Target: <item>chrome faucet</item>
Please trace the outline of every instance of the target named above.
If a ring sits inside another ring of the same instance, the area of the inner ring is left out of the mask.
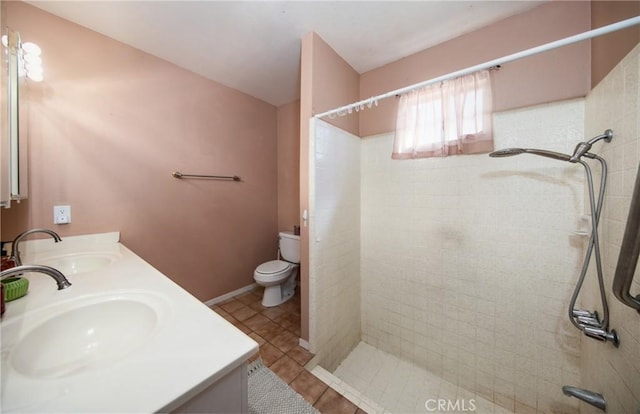
[[[0,272],[0,280],[6,277],[17,276],[24,273],[31,272],[36,272],[46,274],[52,277],[56,282],[58,286],[58,290],[66,289],[72,285],[61,272],[54,268],[48,266],[40,265],[21,265],[8,269],[4,271]]]
[[[12,245],[12,258],[14,261],[16,266],[21,266],[22,264],[18,247],[19,243],[27,236],[31,234],[38,233],[44,233],[49,235],[53,238],[56,243],[61,241],[60,236],[55,232],[51,230],[39,228],[28,230],[20,234],[13,240]]]

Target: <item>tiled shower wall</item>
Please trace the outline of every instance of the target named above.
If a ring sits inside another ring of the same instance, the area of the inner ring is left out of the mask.
[[[622,61],[591,91],[586,100],[586,137],[595,136],[610,128],[615,132],[611,143],[597,144],[610,169],[608,191],[606,196],[601,224],[605,281],[610,307],[610,326],[618,332],[621,346],[616,350],[612,345],[585,339],[582,346],[581,372],[584,388],[602,393],[607,401],[607,411],[611,413],[637,414],[640,409],[640,315],[634,310],[621,304],[610,292],[627,218],[634,183],[640,159],[640,44]],[[640,273],[637,268],[631,293],[640,294]],[[597,289],[593,283],[588,285],[591,303],[597,303]],[[587,405],[582,405],[582,413],[601,412]]]
[[[311,351],[315,353],[319,364],[332,372],[360,340],[361,335],[360,298],[360,138],[319,120],[315,120],[315,141],[313,145],[310,169],[312,173],[310,232],[310,339]]]
[[[490,158],[485,154],[402,161],[391,160],[392,134],[362,139],[361,233],[362,339],[369,344],[413,362],[506,408],[529,412],[578,412],[577,400],[562,395],[561,386],[567,384],[580,385],[579,376],[581,337],[568,321],[567,308],[582,262],[584,241],[582,236],[574,235],[583,211],[584,172],[579,165],[528,155],[506,158]],[[495,148],[530,147],[571,153],[576,143],[584,140],[584,100],[580,99],[494,114]]]

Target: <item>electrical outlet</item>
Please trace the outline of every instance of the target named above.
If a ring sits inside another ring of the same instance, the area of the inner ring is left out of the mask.
[[[61,206],[54,206],[53,211],[53,220],[54,224],[67,224],[71,222],[71,207],[68,205],[63,205]]]

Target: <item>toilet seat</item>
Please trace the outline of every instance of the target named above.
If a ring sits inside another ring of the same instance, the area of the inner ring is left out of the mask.
[[[258,266],[255,272],[264,275],[271,275],[285,271],[287,271],[292,265],[288,262],[280,260],[274,260],[262,264]]]

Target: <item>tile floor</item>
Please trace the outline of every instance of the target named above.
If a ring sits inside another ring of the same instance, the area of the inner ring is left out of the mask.
[[[268,308],[261,305],[263,288],[259,287],[254,290],[213,306],[212,309],[255,340],[260,348],[258,353],[249,360],[254,360],[261,356],[265,365],[269,368],[323,414],[367,414],[303,367],[314,356],[299,345],[300,327],[300,298],[298,289],[294,297],[280,306]]]

